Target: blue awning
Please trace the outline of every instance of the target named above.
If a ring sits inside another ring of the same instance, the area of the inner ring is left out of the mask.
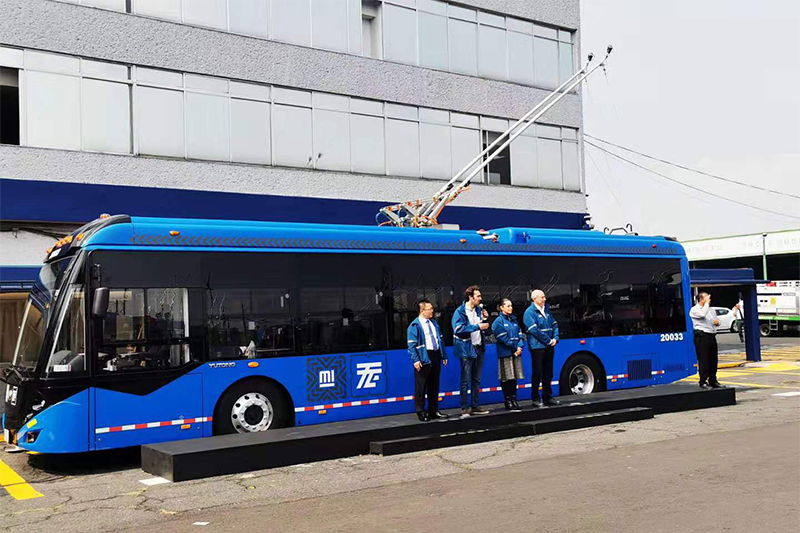
[[[754,279],[754,272],[752,268],[740,268],[738,269],[690,269],[690,275],[691,285],[696,286],[727,286],[754,285],[768,283],[770,280]]]

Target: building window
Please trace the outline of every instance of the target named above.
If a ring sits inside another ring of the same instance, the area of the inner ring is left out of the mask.
[[[313,167],[312,128],[312,113],[310,108],[306,108],[280,104],[275,104],[274,109],[274,130],[281,133],[274,136],[274,161],[276,165],[281,165],[299,167]]]
[[[181,0],[134,0],[133,8],[135,14],[149,16],[178,22],[182,22],[181,9]]]
[[[183,19],[185,23],[195,25],[224,30],[228,30],[227,11],[227,6],[228,0],[205,0],[199,1],[195,0],[193,1],[183,2]]]
[[[176,157],[181,158],[185,157],[184,134],[184,96],[182,91],[147,87],[137,87],[137,132],[139,153],[143,154]]]
[[[312,0],[312,46],[316,48],[346,52],[348,51],[348,0]]]
[[[242,34],[267,38],[299,45],[354,54],[419,66],[548,88],[554,88],[573,75],[574,68],[574,32],[434,0],[64,0],[83,4]]]
[[[449,70],[448,47],[448,36],[446,10],[446,4],[442,4],[441,14],[424,12],[420,10],[418,14],[418,30],[419,66],[444,70]]]
[[[376,0],[362,0],[362,13],[361,17],[362,25],[362,55],[376,59],[383,59],[382,32],[382,3]]]
[[[271,127],[270,106],[269,102],[264,102],[233,98],[231,102],[231,160],[235,162],[258,164],[271,164],[270,131]]]
[[[230,31],[235,33],[263,37],[268,37],[268,0],[236,0],[229,3],[229,23]]]
[[[313,113],[313,125],[314,147],[316,158],[316,168],[321,169],[344,171],[350,171],[351,167],[350,158],[350,120],[347,112],[325,109],[315,109]]]
[[[477,64],[477,24],[473,22],[469,21],[450,18],[448,22],[448,27],[450,63],[450,70],[453,72],[471,75],[477,75],[478,71]],[[471,10],[462,10],[468,12]]]
[[[384,23],[384,30],[386,34],[384,56],[385,60],[414,65],[418,64],[417,55],[416,14],[414,10],[385,3],[383,10],[385,14]]]
[[[3,138],[30,146],[245,163],[448,180],[509,128],[509,120],[362,99],[338,95],[255,84],[205,76],[137,67],[132,72],[130,66],[20,50],[17,57],[0,47],[0,62],[21,66],[24,53],[30,70],[2,66],[4,94],[3,106],[13,110],[3,114]],[[474,182],[581,191],[581,168],[577,129],[537,124],[524,132],[495,158]],[[13,118],[15,79],[24,79],[25,90],[18,101],[28,111],[25,124]]]
[[[482,22],[479,26],[479,75],[483,77],[501,80],[508,80],[507,59],[508,55],[506,40],[505,18],[497,16],[480,13],[478,19]]]
[[[484,169],[485,183],[499,185],[511,185],[511,159],[509,147],[507,145]],[[499,138],[501,134],[485,130],[484,134],[483,149],[485,150],[488,146]],[[498,145],[494,147],[493,151],[484,157],[485,160],[509,139],[506,136]]]
[[[83,78],[81,82],[81,124],[82,150],[116,153],[131,153],[131,102],[130,95],[131,89],[129,84]]]
[[[71,75],[32,71],[26,71],[26,94],[27,140],[28,146],[80,150],[80,78]]]
[[[277,40],[305,46],[311,46],[311,9],[310,0],[272,0],[272,37]]]
[[[19,93],[19,70],[12,68],[0,67],[0,144],[20,145],[20,140]]]
[[[451,137],[451,128],[448,122],[447,112],[432,110],[421,110],[421,120],[423,111],[429,114],[443,114],[443,123],[435,123],[420,121],[421,177],[445,180],[449,180],[452,176]],[[436,115],[427,118],[432,121],[437,119]]]
[[[352,113],[350,117],[351,128],[352,168],[353,172],[382,175],[386,174],[385,157],[385,143],[384,120],[383,116],[371,116]]]

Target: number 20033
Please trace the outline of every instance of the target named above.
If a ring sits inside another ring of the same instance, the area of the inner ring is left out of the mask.
[[[660,334],[660,342],[680,341],[684,340],[684,333],[671,333],[667,334]]]

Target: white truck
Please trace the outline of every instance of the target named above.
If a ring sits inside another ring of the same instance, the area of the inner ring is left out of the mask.
[[[787,331],[800,329],[800,281],[774,281],[767,284],[757,284],[758,316],[761,336],[765,337],[782,335]]]

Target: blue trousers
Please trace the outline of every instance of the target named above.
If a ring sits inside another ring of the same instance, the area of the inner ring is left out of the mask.
[[[480,404],[479,399],[482,370],[484,362],[485,348],[483,345],[475,345],[477,357],[473,359],[461,358],[461,370],[460,389],[461,409],[471,408],[476,409]],[[471,394],[469,397],[467,392],[471,387]]]

